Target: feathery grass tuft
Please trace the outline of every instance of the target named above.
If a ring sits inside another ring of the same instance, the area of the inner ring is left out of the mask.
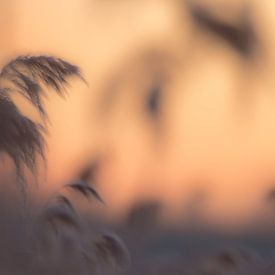
[[[36,107],[43,119],[47,116],[43,106],[42,97],[45,96],[45,87],[51,88],[57,92],[60,96],[64,95],[64,88],[68,83],[68,77],[75,76],[83,80],[79,68],[59,58],[48,56],[19,56],[4,66],[0,74],[0,151],[7,153],[15,163],[20,182],[24,182],[24,177],[22,173],[22,164],[26,165],[34,173],[37,154],[44,158],[44,142],[43,133],[44,129],[41,125],[34,122],[22,114],[13,102],[11,98],[11,93],[16,92],[22,95]]]

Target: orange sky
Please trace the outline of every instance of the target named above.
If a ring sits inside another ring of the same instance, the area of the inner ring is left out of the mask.
[[[274,183],[275,173],[275,101],[273,72],[275,63],[273,27],[275,23],[275,10],[267,0],[261,1],[261,6],[254,1],[253,15],[265,53],[260,59],[247,64],[225,44],[212,40],[195,29],[184,6],[177,0],[110,1],[88,0],[19,0],[5,1],[0,2],[6,11],[5,23],[11,31],[4,43],[1,59],[5,60],[17,54],[37,54],[44,53],[60,56],[79,65],[89,83],[89,88],[78,81],[72,82],[71,92],[66,102],[53,95],[47,104],[51,120],[49,143],[48,185],[52,186],[68,180],[94,153],[111,152],[108,162],[99,176],[101,193],[110,206],[109,211],[119,213],[132,199],[142,197],[160,197],[165,201],[170,213],[179,213],[190,196],[201,189],[208,193],[211,199],[202,211],[214,220],[230,221],[249,219],[259,208],[265,192]],[[147,78],[142,61],[146,52],[160,53],[169,58],[161,63],[166,71],[171,72],[163,106],[161,139],[148,119],[141,115],[140,98]],[[110,114],[103,123],[99,121],[100,99],[113,79],[118,79],[120,95]],[[243,6],[240,1],[219,0],[215,3],[239,4]],[[6,32],[2,30],[1,34],[7,36]]]

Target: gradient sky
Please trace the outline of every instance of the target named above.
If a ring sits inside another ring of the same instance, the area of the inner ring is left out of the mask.
[[[79,81],[72,81],[71,91],[65,102],[53,94],[47,102],[51,123],[49,127],[48,186],[54,188],[70,178],[96,154],[106,155],[106,161],[98,176],[102,195],[110,206],[109,213],[122,213],[132,200],[139,198],[160,198],[166,203],[168,216],[180,216],[185,206],[200,192],[205,193],[208,199],[202,207],[202,215],[207,216],[210,222],[233,224],[237,221],[247,222],[257,213],[261,213],[262,199],[275,182],[275,101],[273,72],[275,63],[274,42],[275,8],[266,0],[259,2],[251,1],[253,21],[261,44],[261,53],[253,60],[245,61],[230,47],[220,40],[212,38],[195,27],[185,6],[178,0],[120,0],[115,2],[98,0],[9,0],[0,0],[1,12],[5,14],[1,36],[5,38],[1,55],[2,62],[18,54],[47,54],[60,56],[80,66],[89,84],[89,88]],[[147,53],[162,57],[159,64],[168,79],[162,104],[161,125],[156,126],[142,112],[142,100],[152,72],[146,63]],[[229,22],[235,21],[245,1],[219,0],[212,6],[212,10]],[[112,104],[111,111],[105,114],[101,97],[113,88],[119,95]],[[201,1],[211,6],[214,1]]]

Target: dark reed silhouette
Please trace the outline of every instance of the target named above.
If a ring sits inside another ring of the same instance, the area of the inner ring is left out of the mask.
[[[50,56],[19,56],[4,66],[0,74],[0,151],[6,153],[11,157],[15,164],[19,180],[23,181],[22,166],[26,166],[33,172],[35,172],[35,163],[37,154],[44,158],[44,144],[43,133],[45,129],[42,124],[38,124],[20,112],[10,96],[14,93],[19,93],[35,106],[44,120],[47,118],[46,113],[43,107],[43,98],[46,94],[44,89],[50,88],[57,92],[62,97],[65,92],[65,87],[68,83],[68,77],[75,76],[83,79],[78,67],[67,62],[61,59]]]
[[[78,180],[65,185],[59,193],[51,198],[42,209],[38,210],[38,214],[29,218],[20,216],[21,204],[17,205],[9,199],[5,199],[6,195],[1,191],[1,202],[5,211],[0,214],[1,224],[0,229],[1,235],[0,244],[8,243],[0,250],[0,259],[2,263],[0,269],[5,274],[107,274],[114,274],[121,271],[129,262],[128,252],[122,241],[112,231],[96,232],[91,230],[92,226],[77,210],[70,196],[72,192],[77,193],[80,198],[94,199],[103,204],[102,199],[96,190],[89,185],[88,181],[92,176],[94,168],[85,169]],[[23,171],[25,166],[34,173],[36,172],[36,159],[38,154],[45,159],[43,135],[46,127],[34,121],[24,115],[18,108],[11,98],[12,93],[18,93],[31,102],[41,115],[43,123],[47,121],[47,116],[43,104],[43,97],[46,96],[45,89],[50,88],[57,92],[60,96],[64,96],[65,88],[68,83],[68,77],[75,76],[83,80],[79,68],[59,58],[47,56],[21,56],[4,66],[0,74],[0,148],[1,152],[8,154],[15,164],[18,178],[24,192],[25,177]],[[20,242],[14,240],[16,235]],[[29,208],[30,212],[35,209]]]
[[[44,272],[43,274],[119,274],[130,264],[130,258],[128,250],[121,239],[113,232],[109,230],[96,228],[95,224],[91,225],[86,217],[76,210],[77,206],[74,202],[69,193],[65,190],[76,185],[81,181],[79,180],[63,186],[58,194],[50,199],[46,205],[40,212],[37,219],[34,224],[35,228],[36,236],[34,248],[35,255],[42,257],[40,262],[36,256],[36,260],[32,264],[33,270]],[[92,192],[93,196],[88,196],[86,192],[79,191],[79,188],[72,188],[72,192],[77,193],[83,199],[95,200],[102,203],[102,199],[98,195],[94,195],[96,191]],[[86,182],[82,182],[81,188],[88,189],[89,193],[93,188]]]

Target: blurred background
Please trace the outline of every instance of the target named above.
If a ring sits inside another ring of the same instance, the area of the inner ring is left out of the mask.
[[[47,177],[41,176],[39,190],[46,194],[56,191],[62,184],[75,178],[85,169],[90,166],[94,168],[93,181],[108,206],[100,213],[110,220],[120,220],[136,202],[154,201],[162,205],[162,218],[166,223],[181,224],[191,220],[213,227],[228,231],[251,227],[263,220],[270,220],[273,214],[273,191],[275,180],[275,83],[274,76],[275,56],[274,47],[275,5],[272,1],[212,0],[195,1],[173,0],[50,0],[46,1],[28,0],[0,0],[1,65],[19,54],[43,54],[59,56],[79,66],[89,85],[73,79],[65,102],[53,93],[48,97],[46,104],[50,119],[48,138],[48,164]],[[25,101],[19,104],[29,116],[37,116]],[[272,199],[267,203],[268,193]]]

